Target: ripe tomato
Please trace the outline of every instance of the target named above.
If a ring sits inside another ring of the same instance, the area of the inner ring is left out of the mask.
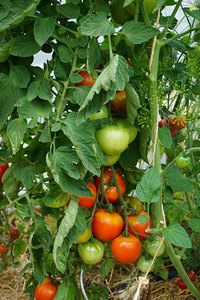
[[[124,223],[122,218],[117,212],[111,213],[106,212],[104,209],[100,209],[95,212],[93,219],[92,226],[92,230],[95,237],[102,241],[110,241],[112,240],[120,234],[123,228]]]
[[[186,156],[181,153],[176,157],[176,163],[178,167],[183,168],[188,166],[191,162],[191,158],[188,156]]]
[[[137,128],[133,125],[126,119],[116,119],[116,124],[117,126],[121,126],[127,129],[127,130],[129,134],[129,143],[133,142],[135,139],[137,135]]]
[[[118,113],[118,111],[124,111],[122,112],[126,113],[126,93],[125,88],[124,90],[116,92],[115,97],[112,101],[112,102],[114,105],[111,104],[111,112],[114,113]]]
[[[164,127],[162,126],[168,127],[168,123],[165,117],[164,119],[160,120],[158,124],[159,128]],[[177,133],[177,129],[175,129],[170,126],[170,129],[169,127],[171,134],[172,135],[170,136],[175,137],[176,133]]]
[[[108,118],[109,116],[108,108],[105,106],[103,106],[100,111],[97,112],[93,114],[89,117],[90,120],[94,120]]]
[[[187,289],[187,286],[181,278],[179,277],[177,281],[177,286],[182,289]],[[188,274],[187,274],[191,281],[193,282],[196,278],[196,274],[195,272],[191,270]]]
[[[114,185],[108,186],[109,183],[112,182],[112,170],[108,168],[105,168],[103,172],[103,178],[104,188],[108,201],[111,203],[115,202],[119,200],[119,194],[116,186]],[[116,170],[115,169],[115,174],[118,185],[122,196],[125,194],[126,189],[126,185],[124,180],[121,174]],[[97,189],[97,191],[101,184],[101,177],[95,176],[94,178],[94,182]],[[100,198],[101,196],[102,190],[101,192],[100,190]]]
[[[196,277],[196,275],[195,271],[191,270],[188,274],[189,277],[192,282],[195,281]]]
[[[146,232],[146,230],[148,227],[148,222],[142,223],[141,224],[138,220],[139,216],[143,215],[148,217],[148,214],[144,211],[140,211],[137,216],[128,215],[128,220],[131,225],[135,231],[136,232],[138,233],[138,236],[140,240],[144,240],[147,238],[144,236],[139,234],[143,234],[147,236],[151,233]],[[128,226],[128,232],[134,235],[135,237],[135,234],[129,225]],[[152,228],[152,221],[150,215],[149,218],[149,228]]]
[[[9,250],[7,248],[5,245],[6,244],[1,244],[0,247],[0,252],[4,254],[7,254]]]
[[[127,264],[127,263],[131,263],[137,260],[141,253],[142,247],[141,242],[135,236],[131,235],[127,237],[125,237],[121,234],[112,241],[111,245],[111,249],[112,253],[116,260],[120,261],[119,262]]]
[[[83,80],[81,82],[77,83],[76,82],[76,86],[93,86],[95,82],[95,80],[94,75],[92,78],[87,71],[80,71],[77,73],[83,77]]]
[[[96,200],[97,192],[96,186],[92,183],[89,183],[88,187],[93,195],[94,196],[88,197],[78,197],[79,199],[79,206],[83,207],[87,207],[85,208],[90,209],[94,204]]]
[[[78,250],[79,254],[83,261],[87,264],[95,264],[99,262],[100,262],[103,257],[104,253],[104,247],[101,241],[97,240],[93,241],[95,242],[89,242],[83,243],[78,245]]]
[[[142,211],[144,208],[142,203],[138,198],[130,196],[126,196],[125,198],[124,196],[124,199],[129,206],[133,209],[138,211]]]
[[[34,293],[36,300],[53,300],[57,292],[58,288],[58,286],[55,286],[52,284],[51,283],[52,280],[49,278],[45,278],[44,282],[41,285],[38,283],[35,289],[35,293]]]
[[[87,227],[86,231],[83,233],[79,233],[79,238],[78,242],[79,244],[87,242],[91,237],[92,233],[92,231],[90,227]]]
[[[170,115],[169,121],[170,127],[176,129],[176,130],[180,130],[184,128],[185,128],[186,124],[187,124],[187,120],[185,116],[182,117],[173,115],[171,117]]]
[[[9,166],[7,163],[0,163],[0,185],[2,182],[2,177],[6,170]]]
[[[103,152],[110,155],[119,154],[123,152],[128,146],[129,142],[129,134],[126,128],[119,126],[112,125],[108,125],[103,128],[97,130],[96,133],[96,138],[99,145]]]
[[[133,19],[135,12],[135,5],[132,3],[131,2],[128,6],[124,7],[124,0],[112,0],[110,7],[110,10],[112,18],[117,24],[122,25],[126,22],[132,20],[134,20]]]
[[[11,230],[11,239],[14,240],[19,238],[20,236],[20,231],[16,228],[11,228],[10,232]]]

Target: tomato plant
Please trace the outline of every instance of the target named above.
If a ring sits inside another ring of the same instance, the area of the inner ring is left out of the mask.
[[[149,224],[149,228],[152,228],[152,221],[150,216],[144,211],[140,211],[137,216],[128,215],[128,223],[129,221],[130,225],[128,225],[128,232],[134,235],[135,237],[135,232],[137,233],[140,240],[145,240],[150,233],[146,232],[146,230],[148,227],[148,222]],[[144,216],[148,217],[148,221],[143,223],[140,223],[138,220],[138,219],[140,216]],[[130,224],[134,230],[134,231],[131,229]]]
[[[185,128],[186,124],[187,124],[187,120],[185,116],[179,117],[181,116],[177,116],[173,115],[169,117],[169,123],[172,129],[173,128],[177,130],[180,130],[184,128]]]
[[[140,256],[137,262],[137,266],[140,271],[144,273],[146,273],[149,268],[152,261],[152,259],[146,259],[145,256]],[[151,272],[153,269],[153,265],[151,268]]]
[[[81,82],[77,83],[76,82],[76,86],[93,86],[95,82],[95,80],[94,76],[91,77],[87,71],[80,71],[77,73],[83,77],[83,80]]]
[[[20,231],[16,228],[11,228],[10,232],[11,230],[11,239],[14,240],[19,238],[20,236]]]
[[[116,92],[115,97],[112,101],[111,106],[111,112],[114,113],[122,112],[126,113],[126,93],[125,88],[124,90]]]
[[[58,288],[58,287],[52,284],[50,278],[46,278],[42,284],[41,285],[38,283],[35,289],[35,294],[34,292],[35,298],[37,300],[53,300],[57,292]]]
[[[0,163],[0,185],[2,182],[2,177],[6,170],[9,166],[7,163]]]
[[[182,149],[181,145],[177,144],[174,149],[172,146],[170,149],[167,149],[166,147],[165,152],[166,154],[169,159],[174,159],[177,155],[183,151],[183,147]]]
[[[8,249],[8,248],[5,244],[1,244],[0,247],[0,252],[4,254],[7,254],[9,250]]]
[[[118,154],[122,153],[128,146],[129,142],[129,134],[126,128],[119,126],[112,125],[108,125],[103,128],[97,130],[96,133],[96,138],[99,145],[105,154],[111,155]]]
[[[122,235],[120,235],[114,239],[111,244],[111,249],[112,253],[116,260],[120,261],[119,262],[127,264],[135,261],[138,259],[141,253],[142,247],[141,242],[137,238],[132,235],[126,237]]]
[[[100,109],[101,110],[95,113],[89,117],[90,120],[94,120],[108,118],[109,116],[108,108],[105,106],[104,106]]]
[[[129,206],[133,209],[139,211],[143,211],[144,207],[141,201],[139,201],[139,199],[135,197],[129,196],[125,196],[124,199]]]
[[[155,236],[153,240],[152,241],[146,240],[144,243],[145,248],[150,255],[154,257],[155,254],[161,241],[161,237],[159,236]],[[157,257],[162,256],[164,252],[165,248],[164,244],[163,242],[157,254]]]
[[[115,202],[119,200],[119,194],[117,188],[113,182],[112,170],[108,168],[105,168],[103,171],[103,181],[105,193],[107,198],[110,203]],[[116,170],[115,169],[115,174],[118,185],[122,196],[125,194],[126,189],[126,185],[122,175]],[[97,189],[99,189],[99,188],[101,184],[101,177],[95,176],[94,178],[94,182]],[[100,196],[102,192],[103,191],[101,191]]]
[[[176,157],[176,163],[178,167],[183,168],[187,167],[191,162],[191,158],[188,156],[181,153]]]
[[[93,241],[95,242],[90,242],[88,241],[84,243],[78,245],[78,250],[79,254],[83,261],[87,264],[95,264],[101,261],[103,257],[104,253],[104,247],[102,242],[98,240]]]
[[[122,218],[118,213],[114,212],[115,213],[110,213],[104,210],[105,209],[100,209],[95,212],[92,223],[92,231],[95,237],[100,240],[103,241],[110,241],[120,234],[123,228],[124,223]]]
[[[87,227],[86,231],[83,233],[79,233],[79,238],[78,242],[79,244],[87,242],[91,237],[92,235],[92,231],[90,227]]]
[[[78,197],[79,199],[79,206],[84,207],[88,209],[89,209],[93,206],[96,201],[97,193],[96,187],[93,183],[89,183],[88,186],[89,189],[93,195],[94,196],[88,197]]]
[[[127,129],[127,130],[129,134],[129,143],[133,142],[135,139],[137,135],[137,128],[133,125],[126,119],[116,119],[116,124],[117,126],[121,126]]]

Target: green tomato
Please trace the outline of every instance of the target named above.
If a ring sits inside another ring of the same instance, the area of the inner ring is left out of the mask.
[[[138,198],[130,196],[125,196],[127,197],[124,197],[125,202],[133,209],[138,211],[142,211],[144,208],[142,203]]]
[[[79,231],[79,238],[78,242],[79,244],[87,242],[91,237],[92,235],[92,231],[90,227],[87,227],[86,231],[84,233],[80,233]]]
[[[153,241],[146,240],[144,243],[145,247],[145,248],[149,254],[150,254],[153,258],[161,241],[161,237],[159,236],[155,236],[153,240]],[[162,256],[164,252],[165,248],[165,246],[163,242],[158,252],[157,257]]]
[[[183,168],[187,167],[191,162],[191,158],[188,156],[184,156],[181,152],[176,158],[176,163],[178,167]]]
[[[120,154],[116,154],[112,155],[106,155],[106,157],[108,161],[109,162],[103,165],[107,166],[110,166],[116,163],[118,160],[120,156]]]
[[[127,130],[129,134],[129,143],[133,142],[135,139],[137,135],[137,128],[130,123],[127,119],[116,119],[116,124],[117,126],[121,126],[127,129]]]
[[[100,109],[101,110],[93,114],[89,117],[90,120],[94,120],[108,118],[109,116],[108,108],[105,106],[104,106]]]
[[[133,19],[135,12],[135,7],[134,3],[130,3],[128,6],[124,7],[124,0],[112,0],[110,7],[110,11],[112,18],[117,24],[122,25],[126,22],[132,20],[134,20]]]
[[[184,150],[182,148],[178,143],[175,147],[175,156],[174,154],[174,150],[172,146],[170,149],[165,148],[165,152],[168,158],[170,159],[174,159],[176,154],[176,156]]]
[[[119,154],[123,152],[128,146],[129,142],[129,134],[126,128],[119,126],[109,125],[105,127],[97,130],[96,133],[96,138],[98,143],[100,147],[104,153],[110,155]]]
[[[148,15],[151,15],[157,4],[158,0],[143,0],[143,4],[146,11]]]
[[[138,258],[137,266],[140,271],[144,273],[146,273],[149,268],[152,261],[151,259],[149,260],[146,259],[145,256],[140,256],[139,260]],[[152,266],[150,271],[154,270],[153,269],[153,266]]]
[[[104,253],[104,247],[102,242],[98,240],[95,240],[93,243],[88,241],[84,243],[78,245],[78,252],[83,261],[87,264],[91,264],[89,265],[95,264],[100,262],[103,257]]]

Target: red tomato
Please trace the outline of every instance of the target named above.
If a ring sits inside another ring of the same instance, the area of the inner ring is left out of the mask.
[[[111,104],[111,112],[116,113],[119,111],[117,110],[122,111],[125,113],[126,113],[126,93],[125,88],[124,90],[116,92],[114,100],[112,100],[112,102],[114,105]]]
[[[92,225],[92,229],[94,236],[98,239],[102,241],[110,241],[112,240],[120,234],[123,228],[124,223],[122,218],[117,212],[111,213],[106,212],[104,209],[100,209],[95,212],[93,219]]]
[[[127,237],[125,237],[121,234],[112,241],[111,245],[111,249],[112,253],[116,260],[117,260],[122,263],[131,263],[137,260],[141,253],[142,247],[141,242],[135,236],[131,235]]]
[[[5,245],[6,244],[1,244],[0,247],[0,252],[4,254],[7,254],[9,250],[7,248]]]
[[[187,120],[185,116],[182,117],[173,115],[169,117],[169,121],[170,127],[177,130],[181,130],[181,129],[185,128],[186,124],[187,124]]]
[[[162,126],[168,127],[168,123],[165,117],[164,119],[160,120],[158,124],[159,128],[164,127]],[[170,128],[171,136],[174,137],[175,137],[177,130],[177,129],[172,128],[170,124]]]
[[[35,293],[34,293],[36,300],[53,300],[56,294],[58,289],[58,285],[55,286],[52,284],[51,283],[52,280],[50,278],[46,278],[42,284],[41,285],[38,283],[35,289]]]
[[[2,177],[6,170],[9,166],[7,163],[0,163],[0,184],[2,184]]]
[[[187,286],[181,278],[179,277],[177,281],[177,286],[182,289],[187,289]],[[196,273],[192,270],[187,274],[190,279],[192,282],[195,281],[196,277]]]
[[[139,234],[143,234],[147,236],[151,233],[146,232],[146,230],[148,227],[148,222],[142,223],[139,222],[138,219],[139,216],[143,215],[148,217],[148,214],[144,211],[140,211],[137,216],[128,215],[128,220],[132,227],[138,234],[138,236],[140,240],[144,240],[147,238],[144,236]],[[128,232],[136,236],[135,234],[129,225],[128,226]],[[152,221],[150,215],[149,218],[149,228],[152,228]]]
[[[192,282],[195,281],[196,277],[196,275],[195,271],[191,270],[188,274],[189,277]]]
[[[14,240],[19,238],[20,236],[20,231],[16,228],[11,228],[10,232],[11,230],[11,239]]]
[[[116,186],[113,186],[109,187],[108,185],[112,180],[112,170],[108,168],[105,168],[103,172],[103,176],[104,190],[106,191],[106,195],[108,199],[109,202],[111,203],[115,202],[119,200],[119,195]],[[122,196],[125,194],[126,189],[126,185],[124,180],[122,176],[119,172],[115,170],[115,174]],[[94,178],[94,182],[97,189],[97,191],[101,184],[101,177],[95,176]],[[101,197],[101,192],[100,195]]]
[[[94,196],[88,197],[78,197],[79,199],[79,206],[83,207],[87,207],[85,208],[90,209],[94,204],[96,200],[97,192],[96,186],[92,183],[89,183],[88,188],[89,188],[91,192]]]
[[[84,79],[80,82],[75,85],[77,86],[93,86],[95,82],[95,78],[90,76],[88,72],[84,71],[79,71],[78,74],[81,75]]]

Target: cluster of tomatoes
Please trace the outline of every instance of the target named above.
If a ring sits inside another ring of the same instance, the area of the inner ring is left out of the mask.
[[[172,137],[175,137],[176,133],[180,130],[184,128],[185,128],[186,124],[187,124],[187,120],[185,116],[180,117],[180,116],[171,115],[169,118],[169,121],[165,118],[159,121],[159,125],[158,123],[159,128],[164,127],[162,126],[169,127],[171,134]]]

